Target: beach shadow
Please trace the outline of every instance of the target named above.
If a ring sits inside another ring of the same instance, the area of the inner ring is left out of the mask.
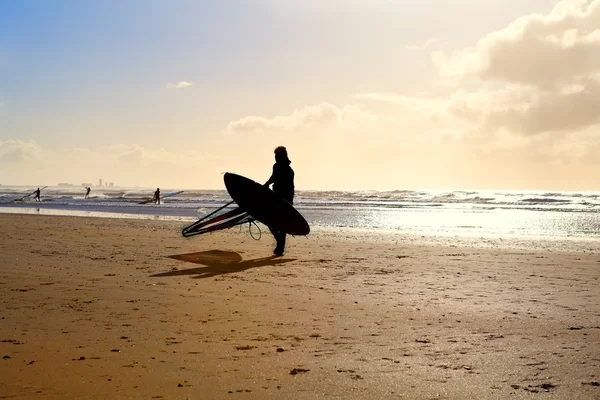
[[[174,270],[167,272],[150,275],[150,277],[164,277],[188,275],[194,275],[192,279],[199,279],[208,278],[224,274],[241,272],[253,268],[282,264],[296,260],[291,258],[283,258],[274,256],[259,258],[243,261],[242,258],[238,253],[230,251],[212,250],[200,252],[172,255],[167,257],[192,263],[205,265],[201,267],[182,270]]]

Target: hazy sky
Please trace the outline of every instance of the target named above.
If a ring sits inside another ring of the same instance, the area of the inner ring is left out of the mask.
[[[116,0],[64,1],[23,0],[0,2],[0,184],[45,184],[113,181],[120,185],[223,189],[222,172],[231,171],[265,182],[271,171],[274,146],[287,145],[299,189],[564,189],[600,189],[600,0],[238,0],[190,1]]]

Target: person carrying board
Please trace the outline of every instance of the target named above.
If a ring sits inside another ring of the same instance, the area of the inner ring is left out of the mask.
[[[271,176],[264,185],[265,186],[273,185],[273,191],[291,204],[293,204],[294,190],[294,171],[290,166],[291,162],[288,157],[287,151],[284,146],[279,146],[274,150],[275,158],[275,162]],[[275,230],[269,227],[271,232],[275,238],[276,242],[276,247],[272,253],[276,256],[282,256],[284,252],[286,241],[286,233]]]

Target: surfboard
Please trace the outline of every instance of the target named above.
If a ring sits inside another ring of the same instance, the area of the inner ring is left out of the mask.
[[[160,198],[161,200],[170,197],[175,196],[184,192],[185,191],[175,191],[177,192],[172,192],[161,196]],[[154,197],[151,198],[138,203],[139,204],[146,204],[150,203],[154,201]]]
[[[243,210],[255,219],[275,230],[289,234],[303,236],[309,234],[310,228],[304,217],[288,202],[280,196],[274,193],[271,189],[243,176],[231,173],[225,173],[224,180],[226,188],[232,198],[239,206]]]

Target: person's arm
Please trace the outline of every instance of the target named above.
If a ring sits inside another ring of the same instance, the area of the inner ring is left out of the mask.
[[[268,180],[264,185],[264,186],[268,186],[267,187],[273,183],[274,183],[274,175],[271,175],[271,176]]]
[[[274,164],[272,173],[271,175],[267,182],[263,185],[267,187],[275,182],[275,174],[276,164],[275,166]]]

